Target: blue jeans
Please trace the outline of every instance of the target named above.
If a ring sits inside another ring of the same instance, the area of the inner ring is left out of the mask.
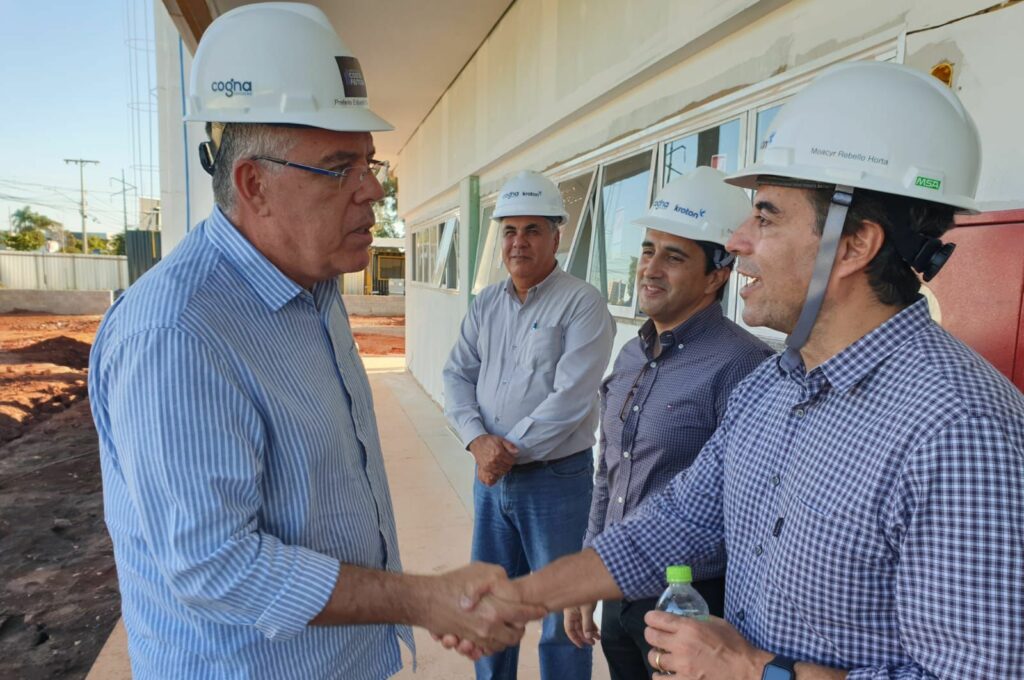
[[[491,488],[476,480],[474,485],[475,517],[472,553],[472,560],[499,564],[514,578],[538,570],[559,557],[579,551],[586,530],[592,495],[594,466],[592,452],[588,451],[544,467],[521,472],[514,469]],[[590,680],[592,671],[592,648],[575,648],[564,632],[562,616],[559,612],[544,617],[538,651],[542,680]],[[516,680],[519,647],[515,646],[476,662],[476,679],[481,680]]]

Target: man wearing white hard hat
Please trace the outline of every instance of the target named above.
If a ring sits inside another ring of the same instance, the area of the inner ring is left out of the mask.
[[[503,260],[510,277],[485,289],[474,299],[444,370],[445,413],[476,462],[473,560],[501,564],[511,576],[521,576],[579,548],[586,528],[592,493],[594,435],[598,422],[598,386],[609,361],[615,325],[598,290],[562,270],[556,260],[560,225],[567,217],[560,192],[550,180],[536,172],[521,172],[503,184],[493,216],[501,233]],[[560,612],[544,618],[539,649],[541,675],[544,680],[568,680],[591,677],[592,650],[578,648],[566,637]],[[517,647],[476,661],[477,678],[516,678]]]
[[[213,139],[202,147],[204,165],[212,174],[217,207],[172,253],[132,286],[113,306],[101,325],[91,356],[90,393],[100,444],[106,518],[114,547],[133,674],[135,678],[385,678],[401,669],[399,639],[412,648],[411,624],[442,633],[460,629],[486,651],[519,641],[525,615],[541,613],[495,603],[480,618],[457,611],[458,596],[465,584],[504,578],[500,568],[477,565],[441,576],[403,576],[370,390],[338,291],[337,276],[366,267],[374,217],[371,205],[382,197],[371,131],[392,129],[368,108],[361,69],[320,10],[307,4],[271,3],[244,6],[220,16],[204,33],[192,65],[188,120],[207,121]]]
[[[604,597],[642,597],[658,593],[665,564],[702,562],[715,554],[724,538],[728,558],[725,620],[694,621],[652,611],[647,618],[652,665],[680,678],[773,680],[937,678],[1024,678],[1024,395],[982,358],[931,320],[918,277],[933,278],[953,251],[940,240],[958,211],[972,211],[980,167],[980,143],[973,121],[955,95],[939,81],[904,66],[860,61],[829,69],[782,108],[765,138],[761,160],[728,180],[756,190],[753,212],[726,244],[751,282],[742,289],[745,322],[789,333],[786,353],[761,365],[733,393],[722,423],[689,470],[622,523],[609,528],[588,549],[514,585],[508,595],[556,608]]]
[[[638,306],[648,317],[635,338],[623,347],[601,389],[601,446],[588,529],[583,545],[587,548],[601,532],[632,514],[646,498],[659,492],[678,474],[690,466],[723,417],[729,397],[736,385],[774,351],[723,314],[721,301],[735,258],[725,249],[726,240],[750,212],[750,199],[744,191],[724,183],[725,174],[709,167],[699,167],[662,188],[647,215],[633,222],[646,231],[637,268]],[[613,680],[647,677],[654,672],[647,659],[650,646],[644,638],[644,615],[655,607],[656,598],[631,600],[604,600],[598,636],[591,605],[565,610],[566,632],[577,645],[592,644],[599,639]],[[725,554],[694,566],[694,585],[717,617],[723,615]]]

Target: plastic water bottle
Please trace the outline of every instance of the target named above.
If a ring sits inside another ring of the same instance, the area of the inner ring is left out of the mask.
[[[656,609],[680,616],[702,620],[706,620],[709,615],[709,609],[707,603],[692,585],[692,571],[689,565],[674,565],[666,568],[666,579],[669,585],[657,602]]]

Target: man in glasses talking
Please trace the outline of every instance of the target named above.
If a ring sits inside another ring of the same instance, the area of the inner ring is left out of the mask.
[[[647,215],[633,223],[647,228],[637,269],[639,307],[648,317],[635,338],[623,347],[602,386],[601,448],[585,547],[608,526],[619,522],[691,464],[720,422],[731,390],[773,350],[724,316],[720,303],[732,269],[733,258],[724,248],[729,235],[749,214],[751,204],[744,191],[723,183],[724,173],[703,166],[675,179],[662,189]],[[593,604],[570,608],[563,612],[567,634],[578,645],[592,645],[599,638],[613,680],[648,677],[654,672],[647,659],[650,646],[644,638],[644,615],[656,605],[656,599],[604,601],[598,634]],[[724,596],[724,548],[720,561],[696,567],[696,586],[715,616],[722,616]]]

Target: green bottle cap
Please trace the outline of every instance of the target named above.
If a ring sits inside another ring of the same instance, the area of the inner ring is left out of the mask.
[[[673,565],[666,568],[666,581],[671,584],[676,583],[692,583],[692,571],[690,565]]]

